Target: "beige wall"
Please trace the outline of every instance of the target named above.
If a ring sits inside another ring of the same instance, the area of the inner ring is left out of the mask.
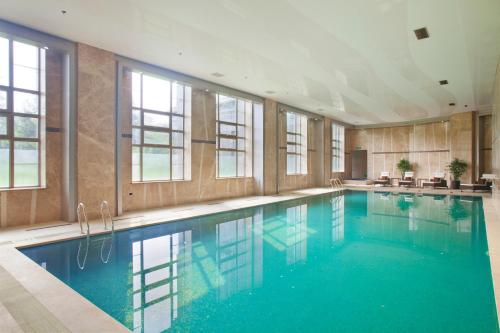
[[[449,121],[393,127],[377,128],[347,129],[346,149],[348,157],[353,150],[367,150],[368,168],[368,178],[373,179],[379,177],[381,171],[389,171],[392,177],[401,177],[400,173],[396,166],[400,159],[404,158],[409,159],[413,166],[417,178],[430,178],[435,171],[446,171],[446,166],[453,158],[457,157],[468,162],[469,166],[467,173],[461,178],[463,182],[471,182],[474,176],[475,154],[474,123],[475,115],[472,111],[453,115]]]
[[[265,157],[263,161],[264,165],[264,195],[277,194],[277,177],[278,171],[277,154],[278,156],[277,131],[278,107],[276,102],[267,98],[264,103],[264,155]]]
[[[479,172],[478,177],[485,173],[492,173],[492,117],[493,116],[489,115],[479,117],[479,149],[478,170]]]
[[[497,66],[494,86],[493,91],[493,101],[491,125],[492,137],[492,173],[493,173],[500,177],[500,58]],[[499,193],[500,183],[500,179],[497,179],[495,182],[494,193],[496,197]]]
[[[52,221],[56,221],[61,219],[61,205],[62,189],[61,185],[62,173],[62,125],[61,121],[62,117],[62,56],[48,49],[46,61],[47,70],[46,81],[47,94],[46,123],[47,130],[46,137],[46,188],[42,189],[26,190],[20,189],[0,191],[0,227],[13,226],[23,224],[31,224]]]
[[[77,44],[77,67],[78,71],[77,80],[77,115],[77,162],[78,202],[85,202],[88,218],[96,218],[99,213],[99,206],[102,200],[107,200],[113,212],[115,208],[115,124],[116,64],[114,54],[106,51],[82,44]]]

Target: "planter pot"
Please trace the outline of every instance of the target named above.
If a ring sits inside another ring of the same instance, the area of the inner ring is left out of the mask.
[[[454,189],[459,189],[460,187],[460,180],[452,180],[451,183],[451,188]]]

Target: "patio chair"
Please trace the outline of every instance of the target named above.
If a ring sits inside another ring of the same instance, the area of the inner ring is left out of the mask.
[[[413,186],[415,185],[414,172],[412,171],[408,171],[404,173],[404,175],[403,179],[399,180],[398,185],[400,186],[404,186],[408,187]]]
[[[478,191],[487,192],[491,191],[491,187],[494,179],[496,179],[496,175],[492,174],[483,174],[478,183],[472,184],[461,184],[460,186],[460,190],[466,190],[474,192]]]
[[[375,180],[374,179],[374,184],[377,185],[386,186],[390,185],[390,181],[389,172],[384,171],[382,172],[381,173],[379,179]]]
[[[422,187],[424,187],[428,186],[434,188],[443,187],[447,187],[447,181],[446,181],[444,172],[434,172],[433,177],[431,178],[427,181],[423,181],[422,183]]]

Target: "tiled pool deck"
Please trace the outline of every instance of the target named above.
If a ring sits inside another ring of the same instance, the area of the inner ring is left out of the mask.
[[[75,223],[54,222],[41,225],[5,229],[0,232],[0,326],[3,332],[115,332],[128,331],[126,328],[25,256],[15,248],[81,237],[80,227]],[[267,204],[338,191],[327,188],[313,188],[283,193],[272,196],[256,196],[225,200],[129,213],[119,217],[115,222],[115,230],[121,230],[170,221]],[[498,313],[500,301],[500,226],[497,220],[500,212],[500,198],[492,199],[491,194],[467,193],[458,191],[391,188],[378,188],[353,186],[348,188],[354,189],[441,194],[455,194],[483,196],[483,201],[491,266]],[[104,228],[101,221],[90,221],[90,229],[92,234],[108,232]]]

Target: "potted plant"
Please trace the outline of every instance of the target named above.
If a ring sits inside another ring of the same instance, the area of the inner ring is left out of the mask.
[[[404,179],[404,176],[405,172],[410,171],[412,170],[411,164],[409,160],[403,158],[403,159],[400,160],[397,165],[398,170],[401,172],[401,178]]]
[[[459,189],[460,187],[460,177],[464,174],[468,167],[467,162],[464,161],[457,158],[455,158],[447,167],[453,177],[453,179],[451,182],[451,188],[454,189]]]

